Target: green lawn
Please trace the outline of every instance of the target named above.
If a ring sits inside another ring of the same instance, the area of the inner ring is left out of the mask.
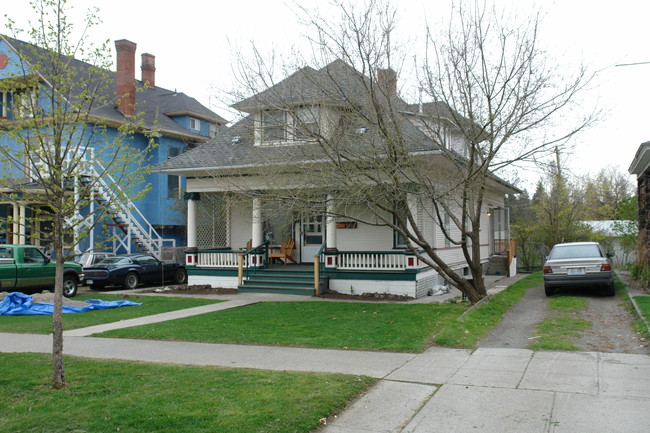
[[[415,304],[342,303],[336,302],[276,302],[264,303],[161,323],[109,331],[96,336],[107,337],[177,340],[219,343],[279,345],[325,348],[419,352],[434,344],[455,347],[472,347],[498,323],[507,309],[518,301],[528,288],[542,284],[541,273],[537,273],[523,279],[459,320],[457,318],[469,308],[468,303]]]
[[[136,302],[141,302],[142,305],[90,311],[81,313],[67,314],[63,315],[64,330],[74,329],[156,314],[214,303],[220,301],[192,298],[151,296],[96,294],[76,296],[73,300],[98,299],[109,301],[122,300],[126,299]],[[39,315],[37,316],[0,316],[0,332],[25,333],[37,333],[46,334],[51,333],[52,315]]]
[[[177,366],[129,362],[89,360],[66,356],[66,380],[69,386],[61,391],[50,388],[51,360],[49,355],[33,354],[0,354],[0,362],[5,373],[0,380],[0,424],[5,432],[60,433],[99,432],[158,433],[210,432],[229,433],[308,433],[317,427],[320,419],[338,412],[353,398],[376,381],[368,377],[334,374],[296,373],[208,367]]]
[[[467,308],[467,304],[394,304],[327,302],[317,301],[313,302],[268,302],[161,323],[110,331],[97,335],[104,337],[114,337],[194,341],[218,343],[281,345],[327,348],[399,351],[423,351],[431,342],[431,338],[441,327],[454,320]]]

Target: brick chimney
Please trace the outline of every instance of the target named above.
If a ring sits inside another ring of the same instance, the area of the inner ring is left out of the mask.
[[[116,89],[116,96],[118,100],[118,108],[124,115],[133,115],[135,106],[135,59],[136,43],[124,39],[115,41],[117,56]]]
[[[151,54],[145,53],[141,55],[142,59],[141,68],[142,79],[142,83],[146,86],[151,88],[155,87],[155,56]]]
[[[378,84],[382,90],[385,90],[387,96],[397,96],[397,75],[395,71],[390,68],[386,69],[377,69],[377,80]]]

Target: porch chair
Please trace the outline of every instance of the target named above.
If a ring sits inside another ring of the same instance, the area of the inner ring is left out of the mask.
[[[296,260],[292,256],[291,254],[294,248],[294,240],[290,238],[283,241],[278,251],[273,250],[270,254],[270,262],[273,263],[277,260],[280,260],[286,266],[287,262],[290,261],[295,264],[297,264]]]

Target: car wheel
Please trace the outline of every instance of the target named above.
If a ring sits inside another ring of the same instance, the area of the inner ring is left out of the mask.
[[[76,295],[78,287],[77,279],[71,275],[64,275],[63,282],[63,295],[66,297],[73,297]]]
[[[544,287],[546,296],[552,296],[554,294],[555,290],[553,287],[547,286],[545,285]]]
[[[134,272],[129,272],[125,277],[123,283],[123,287],[126,289],[131,290],[137,288],[139,281],[138,275]]]
[[[173,281],[176,284],[185,284],[187,281],[187,272],[185,269],[181,268],[175,271]]]
[[[99,291],[104,290],[105,286],[100,284],[93,284],[89,286],[90,290],[92,290]]]
[[[606,296],[614,296],[615,294],[615,288],[613,282],[605,287],[604,294]]]

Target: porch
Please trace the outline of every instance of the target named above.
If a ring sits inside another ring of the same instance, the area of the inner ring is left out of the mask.
[[[293,212],[288,206],[254,197],[249,200],[235,200],[235,196],[214,192],[186,193],[188,204],[188,248],[186,260],[190,284],[275,293],[319,294],[328,289],[347,294],[386,293],[419,298],[448,285],[447,280],[420,260],[413,251],[407,249],[406,242],[389,226],[378,221],[372,221],[372,215],[363,204],[347,205],[345,218],[336,214],[335,197],[329,195],[308,214],[303,208]],[[452,244],[443,234],[442,228],[422,202],[413,201],[413,211],[420,223],[423,235],[441,258],[460,275],[470,275],[461,246]],[[490,256],[499,253],[509,242],[504,239],[508,234],[506,230],[492,228],[482,233],[480,249],[481,262],[486,266]],[[270,249],[276,251],[288,241],[295,247],[281,265],[271,264],[269,258]],[[483,215],[485,225],[492,225],[494,215],[501,208],[491,207]],[[455,236],[461,235],[456,228],[447,228]],[[507,219],[495,226],[507,227]]]
[[[271,264],[268,259],[268,246],[264,244],[248,251],[237,251],[220,249],[208,250],[186,250],[186,264],[191,285],[207,284],[215,287],[236,288],[241,292],[253,292],[316,295],[323,293],[328,289],[346,294],[379,293],[387,293],[409,296],[417,298],[446,285],[446,281],[433,270],[418,260],[411,251],[364,252],[360,251],[329,251],[321,250],[314,258],[314,263],[288,264]]]

